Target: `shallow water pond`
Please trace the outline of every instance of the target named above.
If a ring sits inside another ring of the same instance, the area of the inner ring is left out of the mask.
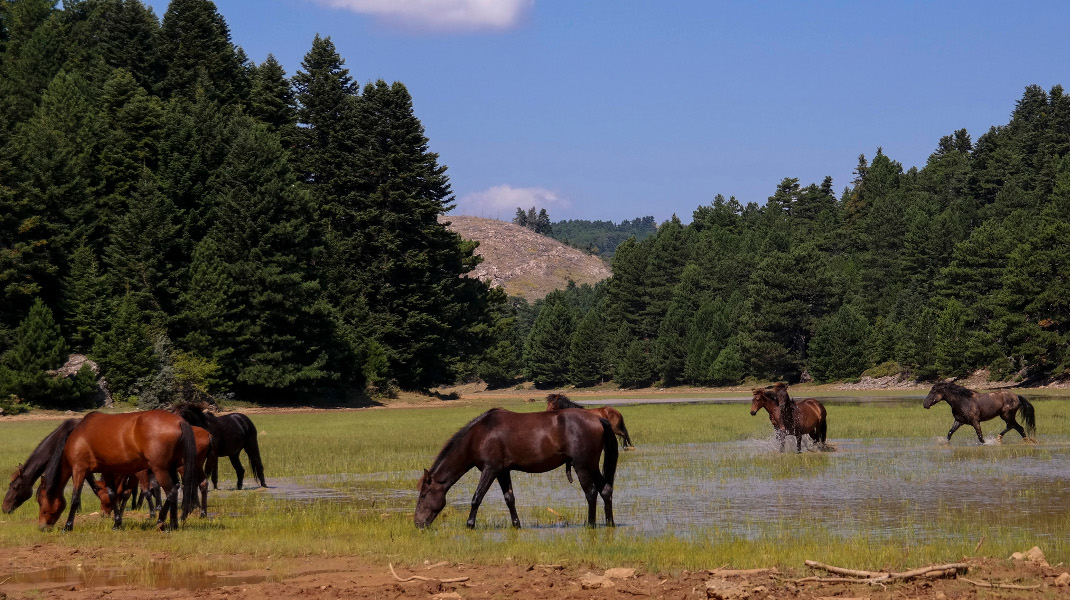
[[[620,452],[613,505],[619,530],[650,536],[673,535],[686,538],[723,534],[750,539],[766,537],[782,528],[818,528],[846,537],[861,536],[873,539],[970,537],[973,522],[1019,529],[1044,537],[1052,520],[1070,521],[1070,439],[1043,438],[1042,445],[944,446],[939,439],[881,439],[837,441],[833,452],[778,453],[773,439],[726,443],[645,445],[632,452]],[[415,486],[419,471],[352,475],[316,476],[273,480],[269,494],[281,500],[339,502],[386,514],[411,515],[417,497]],[[513,473],[513,484],[523,525],[549,535],[582,526],[586,517],[586,503],[577,483],[569,484],[562,469],[543,474]],[[508,529],[508,514],[499,489],[494,485],[483,502],[476,522],[481,529]],[[479,472],[472,470],[449,492],[449,518],[465,519]],[[599,521],[604,517],[599,499]]]

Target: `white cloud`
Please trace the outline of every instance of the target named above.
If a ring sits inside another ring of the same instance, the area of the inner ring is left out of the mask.
[[[321,4],[372,16],[388,24],[419,29],[440,30],[505,30],[516,26],[529,8],[533,5],[534,0],[314,0]]]
[[[463,214],[511,220],[519,206],[526,210],[531,207],[544,208],[555,218],[555,208],[566,212],[571,206],[571,202],[554,191],[539,187],[515,188],[508,185],[499,185],[486,190],[465,195],[458,200],[455,212]]]

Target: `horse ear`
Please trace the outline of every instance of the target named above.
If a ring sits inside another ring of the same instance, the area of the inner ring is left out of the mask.
[[[419,480],[418,485],[418,489],[422,490],[430,476],[429,471],[425,469]]]

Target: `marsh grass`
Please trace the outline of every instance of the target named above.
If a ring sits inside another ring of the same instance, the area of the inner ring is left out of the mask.
[[[632,527],[586,529],[582,495],[551,512],[531,491],[518,491],[518,506],[525,530],[511,530],[496,487],[488,495],[474,531],[465,530],[467,494],[459,488],[451,492],[451,503],[429,530],[417,531],[411,522],[416,480],[451,434],[487,406],[254,415],[269,480],[287,478],[324,487],[367,489],[372,500],[279,499],[268,490],[233,491],[233,472],[222,462],[221,491],[210,495],[211,519],[190,518],[181,531],[163,535],[144,522],[144,513],[130,513],[123,531],[112,531],[110,520],[84,513],[72,533],[38,532],[33,500],[11,515],[0,515],[0,548],[45,542],[86,549],[115,548],[120,566],[151,576],[149,554],[166,553],[181,558],[190,571],[219,568],[219,560],[241,562],[244,569],[269,566],[289,557],[355,555],[382,562],[558,563],[603,566],[636,565],[653,571],[708,568],[722,565],[799,567],[806,558],[867,568],[896,568],[969,556],[980,539],[986,539],[979,554],[1001,557],[1040,544],[1051,562],[1070,561],[1070,514],[1040,516],[993,509],[970,511],[943,501],[922,507],[883,502],[794,512],[791,518],[769,518],[760,506],[747,506],[748,496],[707,497],[696,479],[728,482],[757,478],[787,481],[849,476],[836,453],[778,454],[769,442],[771,430],[765,413],[752,417],[744,404],[620,406],[639,450],[621,455],[621,478],[628,463],[644,452],[687,455],[687,449],[720,442],[768,443],[761,451],[735,455],[723,453],[698,461],[667,461],[658,482],[688,487],[697,502],[747,513],[738,522],[693,528],[682,522],[655,534]],[[829,404],[829,436],[858,452],[882,448],[898,439],[930,440],[933,455],[966,464],[993,489],[1009,489],[1012,501],[1035,501],[1049,490],[1014,487],[1015,480],[988,466],[1016,460],[1048,460],[1064,450],[1070,431],[1066,399],[1036,400],[1041,445],[1029,446],[1008,435],[1003,446],[978,446],[961,431],[950,448],[939,443],[952,419],[943,404],[926,411],[919,404]],[[0,468],[17,465],[58,422],[0,422]],[[885,478],[897,485],[918,485],[931,477],[877,457],[866,461],[866,477]],[[624,519],[635,521],[663,508],[655,498]],[[502,401],[504,407],[520,411],[542,410],[541,403]],[[87,513],[97,510],[95,499],[82,494]],[[1002,421],[985,426],[986,437],[994,437]],[[889,511],[903,515],[890,528]],[[620,481],[620,496],[627,493],[628,482]],[[559,472],[536,477],[565,477]]]

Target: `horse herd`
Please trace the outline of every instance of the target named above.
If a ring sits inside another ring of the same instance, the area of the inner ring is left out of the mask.
[[[177,528],[178,488],[182,487],[182,519],[186,518],[198,501],[196,490],[199,486],[201,515],[206,515],[208,479],[217,484],[218,456],[228,456],[237,473],[237,488],[241,490],[244,473],[238,455],[244,449],[260,486],[267,487],[254,426],[248,417],[237,412],[218,417],[198,405],[182,404],[170,411],[156,410],[113,415],[96,413],[65,421],[35,448],[25,463],[15,469],[2,509],[8,514],[32,496],[32,487],[38,479],[39,527],[53,527],[65,508],[64,487],[73,478],[74,489],[65,530],[71,530],[80,503],[81,489],[85,481],[101,500],[102,514],[113,513],[115,527],[120,527],[127,500],[135,502],[138,488],[148,500],[150,515],[159,506],[158,526]],[[634,447],[620,412],[610,407],[586,408],[559,394],[549,394],[544,412],[516,413],[496,407],[476,417],[450,437],[419,481],[414,523],[419,529],[429,526],[446,505],[447,491],[473,467],[481,471],[466,525],[472,529],[482,499],[496,480],[501,489],[514,527],[520,528],[510,472],[544,473],[564,465],[569,483],[574,469],[588,504],[587,524],[595,527],[597,497],[603,498],[606,524],[613,527],[612,495],[618,455],[617,435],[626,450]],[[1012,392],[979,393],[949,382],[935,384],[922,404],[927,409],[942,400],[950,405],[955,421],[947,435],[948,442],[962,424],[973,426],[982,445],[981,422],[1000,416],[1007,424],[997,440],[1014,428],[1027,442],[1035,436],[1035,413],[1031,402]],[[753,390],[751,416],[765,408],[783,453],[787,436],[796,437],[796,451],[801,453],[803,436],[809,436],[818,448],[827,450],[827,412],[817,399],[792,400],[784,383]],[[159,489],[167,495],[160,506]],[[1015,418],[1020,412],[1025,428]]]

